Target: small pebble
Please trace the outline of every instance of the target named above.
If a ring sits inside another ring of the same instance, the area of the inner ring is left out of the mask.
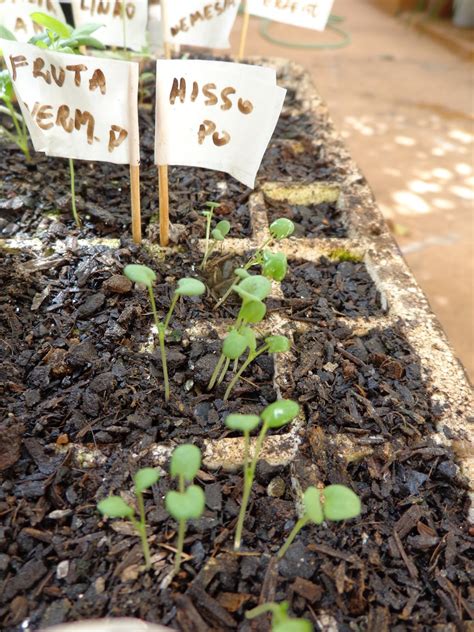
[[[268,496],[278,498],[283,496],[285,492],[286,486],[284,481],[281,477],[277,476],[271,480],[267,487],[267,492]]]

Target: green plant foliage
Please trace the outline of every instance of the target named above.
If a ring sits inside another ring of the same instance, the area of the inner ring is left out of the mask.
[[[318,525],[322,524],[324,518],[323,509],[321,503],[321,495],[320,490],[314,487],[309,487],[305,492],[303,496],[303,500],[305,512],[309,517],[311,521]]]
[[[158,469],[153,468],[143,468],[134,474],[133,480],[134,478],[135,489],[136,493],[140,493],[153,485],[158,481],[159,477]]]
[[[124,273],[132,282],[136,283],[140,283],[150,288],[156,280],[156,275],[154,271],[150,268],[144,265],[136,264],[129,264],[124,268]]]
[[[308,621],[304,619],[297,619],[291,618],[288,614],[289,605],[287,601],[284,601],[278,604],[273,602],[263,604],[245,613],[246,618],[251,619],[255,618],[269,612],[272,614],[272,632],[313,632],[313,625]]]
[[[266,298],[270,294],[271,288],[271,284],[269,280],[263,276],[259,275],[253,275],[255,276],[250,276],[242,280],[239,285],[234,286],[234,290],[238,293],[244,302],[255,301],[260,301]]]
[[[80,54],[80,46],[86,46],[101,50],[106,48],[100,41],[90,35],[101,28],[101,24],[90,23],[74,28],[47,14],[40,12],[34,12],[30,14],[33,21],[46,29],[43,33],[36,35],[29,40],[29,43],[33,44],[40,48],[70,54]]]
[[[238,318],[247,323],[255,324],[261,322],[265,316],[266,312],[266,305],[262,301],[258,300],[246,300],[242,305],[239,311]]]
[[[278,400],[265,408],[261,415],[264,422],[269,428],[279,428],[287,424],[297,416],[299,412],[299,405],[295,402],[291,400]]]
[[[236,330],[234,328],[226,337],[224,341],[223,346],[222,352],[225,357],[231,360],[236,360],[244,353],[248,346],[247,338]]]
[[[184,444],[175,449],[172,455],[170,467],[171,476],[176,477],[183,477],[185,481],[189,482],[193,480],[199,470],[201,463],[201,453],[198,447],[191,444]]]
[[[262,255],[263,262],[262,263],[262,272],[264,276],[272,279],[275,281],[280,282],[285,278],[287,271],[287,256],[283,253],[272,253],[271,251],[265,250]]]
[[[111,518],[129,518],[134,515],[134,509],[127,504],[120,496],[110,496],[109,497],[99,502],[97,506],[98,509],[102,514]]]
[[[276,240],[279,241],[288,237],[292,235],[294,231],[295,227],[293,222],[286,218],[280,218],[271,223],[269,228],[271,236]]]
[[[238,268],[234,270],[235,277],[236,276],[241,279],[245,279],[251,276],[249,272],[244,268]]]
[[[191,485],[183,492],[171,491],[167,493],[165,501],[167,512],[178,521],[187,521],[193,519],[198,519],[203,513],[205,505],[205,496],[203,491],[198,485]]]
[[[193,278],[182,278],[178,280],[178,285],[175,291],[176,294],[180,296],[198,296],[204,294],[206,289],[203,283],[197,279]]]
[[[359,497],[350,489],[344,485],[336,484],[325,487],[321,494],[324,500],[322,507],[325,518],[332,521],[340,521],[350,519],[358,516],[361,511],[361,503]]]
[[[268,336],[270,337],[265,338],[265,342],[268,348],[268,353],[282,353],[287,352],[290,348],[291,343],[289,339],[285,336],[280,335]]]
[[[243,433],[248,433],[252,431],[257,428],[260,423],[260,417],[256,415],[247,414],[241,414],[235,413],[227,416],[225,423],[228,428],[235,431],[239,431]]]
[[[221,220],[216,226],[213,230],[211,234],[213,238],[217,241],[224,241],[225,237],[226,237],[230,230],[231,226],[230,222],[226,220]]]

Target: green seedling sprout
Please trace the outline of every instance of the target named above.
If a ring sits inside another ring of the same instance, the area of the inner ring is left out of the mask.
[[[247,275],[238,286],[234,286],[235,291],[239,294],[242,302],[235,324],[224,341],[222,351],[208,385],[208,390],[212,389],[216,383],[221,383],[225,376],[231,360],[237,361],[247,347],[251,348],[256,346],[255,336],[248,326],[250,324],[255,324],[262,321],[266,312],[266,307],[263,301],[271,291],[271,283],[264,277],[260,275],[251,276]]]
[[[178,536],[174,569],[177,574],[180,568],[187,521],[193,519],[197,519],[203,514],[205,503],[205,496],[203,491],[199,486],[192,484],[186,487],[186,483],[191,483],[197,474],[201,463],[201,453],[198,447],[191,444],[184,444],[175,449],[172,455],[170,469],[171,476],[178,479],[178,491],[169,491],[165,498],[165,505],[168,512],[178,523]]]
[[[273,335],[265,338],[263,345],[258,348],[248,345],[248,356],[234,376],[226,389],[223,400],[227,401],[233,389],[248,366],[259,356],[266,352],[272,354],[288,352],[290,345],[290,341],[287,337],[280,335]]]
[[[144,468],[137,471],[133,477],[134,483],[134,487],[138,508],[138,518],[137,520],[135,509],[124,501],[120,496],[110,496],[98,503],[97,508],[101,514],[110,518],[122,518],[130,520],[140,537],[145,561],[145,566],[148,570],[151,565],[151,559],[146,530],[146,522],[143,492],[148,488],[152,487],[159,480],[159,474],[157,470],[153,468]]]
[[[85,46],[103,50],[105,47],[100,41],[90,36],[103,25],[90,23],[74,28],[67,24],[51,16],[41,12],[33,12],[30,16],[35,23],[41,26],[46,30],[40,34],[36,35],[29,40],[29,43],[33,44],[40,48],[67,54],[82,54],[81,48]],[[81,221],[77,209],[75,187],[75,172],[73,159],[68,159],[69,168],[71,199],[71,206],[73,217],[77,226],[81,227]]]
[[[201,212],[206,218],[205,246],[205,250],[202,262],[200,267],[201,271],[205,269],[208,259],[218,242],[222,242],[230,230],[230,223],[226,220],[221,220],[211,232],[211,225],[215,209],[219,208],[220,204],[216,202],[207,202],[206,205],[209,209]],[[210,239],[212,235],[214,242],[211,246]]]
[[[243,267],[235,270],[233,282],[220,300],[216,303],[215,310],[224,303],[228,297],[242,278],[242,272],[247,272],[253,265],[262,265],[262,275],[276,281],[281,281],[286,274],[287,268],[286,256],[282,253],[272,253],[265,248],[273,242],[278,242],[289,237],[293,234],[295,227],[293,222],[286,218],[280,218],[271,223],[269,229],[270,235],[256,251]]]
[[[155,324],[158,333],[165,389],[165,400],[169,401],[170,395],[170,391],[165,342],[165,337],[170,321],[178,300],[182,296],[197,296],[202,295],[205,291],[205,285],[197,279],[193,278],[183,278],[179,280],[171,301],[170,307],[164,321],[160,321],[157,311],[153,289],[153,284],[156,279],[156,275],[154,271],[146,266],[138,264],[130,264],[125,267],[124,274],[133,282],[145,285],[148,289],[151,306]]]
[[[240,549],[245,516],[253,483],[256,468],[266,435],[270,429],[280,428],[292,421],[299,413],[299,405],[291,400],[278,400],[265,408],[259,417],[254,415],[230,414],[225,421],[226,426],[232,430],[243,432],[244,438],[244,453],[243,466],[244,480],[242,501],[236,528],[234,547],[236,551]],[[252,457],[250,457],[250,433],[258,427],[261,418],[263,422],[255,446]]]
[[[313,632],[313,626],[309,621],[302,619],[291,618],[288,614],[289,603],[286,600],[278,604],[273,602],[263,604],[245,613],[246,619],[253,619],[263,614],[270,613],[272,614],[272,632]]]
[[[337,484],[327,486],[321,490],[314,487],[309,487],[305,492],[303,496],[304,514],[296,523],[284,544],[278,553],[278,559],[282,558],[301,529],[311,522],[317,525],[321,525],[324,520],[337,521],[341,521],[350,519],[359,516],[361,511],[361,503],[359,497],[349,488],[343,485]]]

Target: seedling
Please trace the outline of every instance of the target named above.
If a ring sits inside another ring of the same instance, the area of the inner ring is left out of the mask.
[[[170,307],[164,321],[160,321],[157,311],[156,306],[153,289],[153,284],[156,279],[156,275],[154,271],[147,266],[136,264],[130,264],[125,267],[124,274],[133,282],[145,285],[148,289],[152,311],[156,328],[158,333],[165,389],[165,400],[169,402],[170,392],[166,350],[165,345],[165,336],[170,321],[178,300],[182,296],[197,296],[202,295],[205,291],[205,285],[197,279],[193,278],[183,278],[179,280],[171,301]]]
[[[232,430],[243,432],[244,438],[244,455],[243,464],[244,480],[242,501],[236,528],[234,544],[234,550],[240,550],[244,521],[255,474],[256,467],[263,445],[265,437],[269,430],[283,427],[295,418],[299,411],[299,405],[291,400],[278,400],[265,408],[259,417],[254,415],[230,414],[225,421],[226,426]],[[250,433],[258,427],[260,420],[264,420],[257,438],[252,458],[250,456]]]
[[[244,273],[254,265],[262,265],[262,275],[276,281],[281,281],[286,274],[287,268],[286,256],[282,253],[276,253],[266,250],[267,246],[275,241],[277,242],[289,237],[294,231],[294,223],[290,220],[286,218],[280,218],[271,223],[269,228],[270,235],[246,263],[243,268],[239,268],[234,271],[234,279],[232,284],[215,306],[216,309],[225,302],[230,294],[242,278]]]
[[[266,613],[270,612],[272,615],[272,632],[313,632],[313,625],[308,621],[304,619],[291,618],[288,614],[289,603],[286,600],[278,604],[273,602],[263,604],[245,613],[246,619],[253,619]]]
[[[145,565],[147,569],[151,567],[151,559],[148,541],[146,531],[146,521],[143,494],[144,490],[151,487],[158,481],[159,477],[158,471],[153,468],[144,468],[137,471],[133,477],[135,493],[138,507],[138,518],[137,520],[135,509],[124,501],[120,496],[111,496],[99,502],[97,506],[99,512],[105,516],[112,518],[122,518],[130,520],[140,537],[143,552],[145,560]]]
[[[337,521],[341,521],[353,518],[359,516],[361,511],[361,503],[359,497],[350,489],[343,485],[336,484],[328,486],[321,490],[314,487],[309,487],[305,492],[303,496],[303,502],[305,511],[303,516],[298,520],[290,534],[278,553],[277,557],[281,559],[285,554],[296,536],[302,528],[311,522],[318,525],[322,524],[324,520]]]
[[[204,270],[206,266],[209,257],[218,243],[223,241],[230,230],[231,226],[227,220],[221,220],[211,232],[211,225],[214,212],[221,204],[214,202],[207,202],[206,205],[209,209],[201,212],[206,218],[205,249],[203,260],[199,269]],[[214,241],[212,245],[211,245],[210,241],[211,235]]]
[[[171,476],[178,479],[178,491],[169,491],[165,498],[165,505],[169,514],[178,521],[178,536],[174,569],[175,573],[179,572],[183,550],[187,520],[197,519],[203,514],[205,503],[205,496],[203,491],[199,486],[192,484],[186,488],[185,484],[193,481],[200,467],[201,461],[201,452],[195,445],[185,444],[175,449],[171,459],[170,472]]]
[[[255,351],[256,343],[255,335],[248,326],[262,321],[266,312],[266,307],[263,301],[271,291],[271,284],[265,277],[258,275],[251,276],[244,270],[243,279],[239,286],[235,284],[234,288],[241,298],[242,302],[235,324],[224,341],[221,354],[210,380],[208,390],[212,389],[216,382],[220,383],[224,378],[231,360],[237,361],[240,356],[244,353],[247,347]]]

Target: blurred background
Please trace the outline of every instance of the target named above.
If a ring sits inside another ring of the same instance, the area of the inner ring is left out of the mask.
[[[380,207],[411,269],[423,289],[472,381],[474,377],[474,264],[473,249],[474,209],[474,147],[473,86],[474,30],[453,25],[453,2],[444,0],[335,0],[329,29],[322,33],[275,23],[270,24],[251,16],[246,54],[285,57],[304,65],[311,74],[320,94],[329,106],[332,118],[373,189]],[[240,16],[232,36],[232,53],[237,54],[242,20]],[[474,0],[462,0],[465,17],[474,16]]]

